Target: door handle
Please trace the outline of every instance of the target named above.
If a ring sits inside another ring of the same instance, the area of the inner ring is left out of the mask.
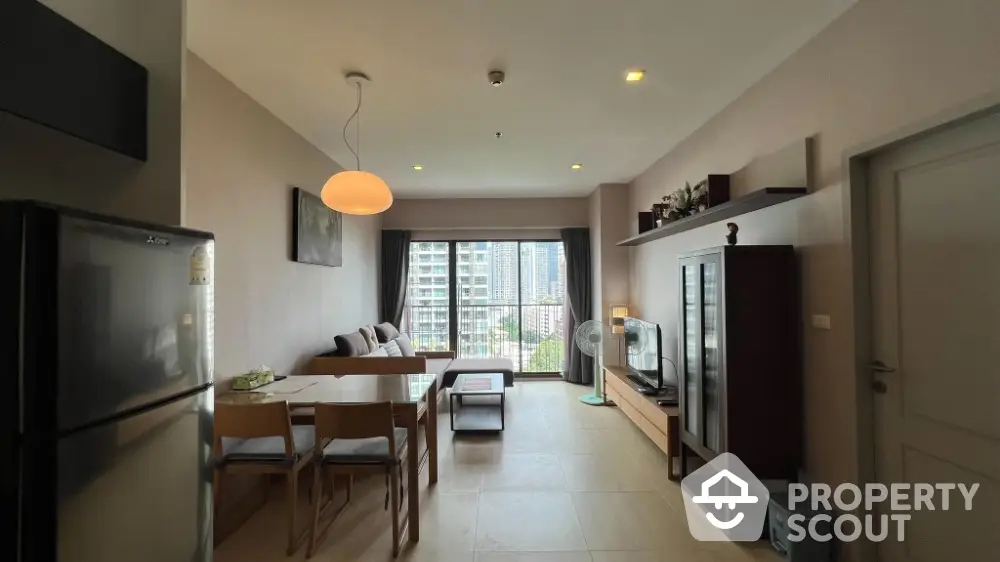
[[[872,372],[877,373],[892,373],[896,371],[896,369],[888,366],[881,361],[877,360],[874,360],[869,363],[869,368]]]

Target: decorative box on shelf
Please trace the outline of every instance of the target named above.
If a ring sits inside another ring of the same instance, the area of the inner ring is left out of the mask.
[[[640,234],[654,229],[656,226],[655,222],[656,218],[654,212],[650,211],[640,211],[638,214],[638,230]]]
[[[728,202],[730,199],[730,175],[726,174],[709,174],[705,181],[708,199],[707,206],[709,208]]]

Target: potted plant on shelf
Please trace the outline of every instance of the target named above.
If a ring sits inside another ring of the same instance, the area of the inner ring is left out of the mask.
[[[708,208],[708,198],[707,181],[702,181],[693,186],[687,182],[683,188],[668,194],[661,198],[662,203],[654,205],[652,210],[659,226],[693,215]]]

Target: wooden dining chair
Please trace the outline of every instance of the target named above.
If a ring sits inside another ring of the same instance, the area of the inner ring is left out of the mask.
[[[307,558],[314,554],[316,545],[324,539],[330,528],[350,504],[354,475],[384,474],[386,479],[386,509],[391,509],[393,557],[398,556],[406,529],[407,514],[402,513],[402,466],[408,452],[407,429],[395,427],[393,405],[390,401],[366,404],[317,404],[315,410],[316,466],[313,485],[313,516]],[[334,508],[333,478],[339,475],[348,475],[346,494],[343,504]],[[321,520],[330,507],[335,510],[320,530]],[[329,497],[324,504],[323,481],[329,481]],[[407,486],[416,485],[408,481]]]
[[[219,506],[225,473],[282,474],[286,479],[288,510],[288,535],[287,554],[292,555],[302,543],[309,529],[307,525],[297,532],[296,517],[299,472],[313,460],[315,431],[312,425],[292,426],[288,405],[285,401],[265,404],[237,405],[220,403],[215,404],[214,437],[215,467],[214,472],[215,506]]]

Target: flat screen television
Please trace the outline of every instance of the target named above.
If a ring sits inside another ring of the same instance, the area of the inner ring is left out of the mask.
[[[658,324],[627,316],[624,320],[625,358],[626,366],[632,378],[638,380],[655,389],[663,388],[662,350],[661,345],[661,332]]]

